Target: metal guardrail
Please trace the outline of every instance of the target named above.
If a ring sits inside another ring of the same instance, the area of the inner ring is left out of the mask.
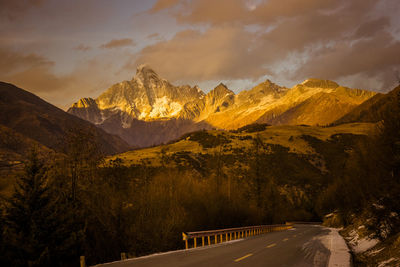
[[[295,224],[299,224],[312,225],[320,225],[323,223],[319,221],[309,222],[311,221],[290,221],[292,222],[287,222],[293,225]]]
[[[224,229],[203,231],[189,232],[183,232],[182,235],[183,239],[185,242],[185,248],[189,250],[189,240],[193,239],[193,247],[196,248],[197,246],[197,239],[201,237],[201,246],[205,246],[205,242],[207,241],[207,245],[216,244],[237,239],[242,238],[263,234],[275,231],[280,231],[290,229],[293,227],[293,223],[285,223],[287,224],[271,225],[249,226],[245,227],[231,228]]]

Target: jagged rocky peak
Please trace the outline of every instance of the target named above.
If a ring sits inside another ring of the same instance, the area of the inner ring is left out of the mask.
[[[260,91],[261,89],[264,90],[266,92],[280,93],[288,90],[288,88],[280,86],[274,83],[268,79],[258,86],[254,88],[258,88]]]
[[[142,64],[137,67],[136,74],[133,78],[133,81],[135,81],[142,85],[156,85],[165,80],[160,78],[158,74],[147,64]]]
[[[308,79],[303,82],[302,81],[302,85],[309,87],[322,88],[328,88],[333,89],[339,87],[339,86],[336,82],[328,80],[324,80],[312,78],[311,78],[309,79]]]
[[[217,96],[219,97],[223,97],[227,95],[234,95],[234,92],[229,89],[228,89],[226,85],[222,83],[219,84],[219,85],[214,88],[214,89],[209,92],[209,95]]]
[[[74,108],[88,108],[96,105],[96,101],[92,98],[88,97],[90,98],[83,98],[79,100],[80,101],[74,103],[71,107]]]
[[[192,88],[195,90],[202,96],[205,95],[205,94],[198,85],[196,85]]]

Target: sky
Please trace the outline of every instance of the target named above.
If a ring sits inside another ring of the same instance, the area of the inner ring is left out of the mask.
[[[185,84],[198,85],[206,93],[222,82],[236,93],[246,90],[267,79],[283,86],[290,87],[309,78],[316,78],[333,80],[344,86],[384,92],[390,91],[400,79],[400,0],[183,0],[0,0],[0,81],[9,82],[34,93],[60,108],[65,109],[82,97],[96,97],[113,84],[133,78],[138,65],[146,63],[162,77],[177,85]]]

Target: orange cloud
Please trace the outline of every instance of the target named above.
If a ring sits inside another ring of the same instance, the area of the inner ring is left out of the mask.
[[[181,1],[158,1],[153,7],[152,12],[165,10],[181,24],[202,27],[202,31],[183,31],[172,38],[146,47],[135,56],[127,66],[132,66],[146,61],[170,79],[196,81],[230,79],[257,79],[267,74],[273,77],[284,77],[298,81],[310,77],[316,77],[337,80],[350,76],[361,77],[369,76],[381,80],[380,87],[371,89],[385,89],[390,82],[387,73],[393,73],[392,68],[400,68],[400,59],[396,51],[400,44],[399,38],[394,37],[392,32],[400,32],[400,26],[393,21],[396,12],[386,10],[382,5],[400,11],[400,2],[396,0],[349,0],[304,0],[286,0],[284,5],[281,0],[256,1],[244,0],[183,0]],[[360,78],[354,78],[352,85],[365,84]]]
[[[147,35],[147,38],[150,39],[161,39],[161,37],[158,33],[155,33]]]
[[[115,48],[130,46],[135,46],[136,44],[132,39],[128,38],[123,38],[125,39],[114,39],[100,46],[102,48],[110,49]]]
[[[38,95],[51,103],[67,109],[67,105],[73,103],[78,98],[82,96],[92,96],[99,93],[113,83],[118,81],[122,78],[116,78],[109,74],[112,68],[107,60],[96,58],[80,62],[70,73],[61,74],[55,73],[53,62],[37,54],[25,54],[22,52],[17,52],[13,50],[0,47],[0,58],[3,58],[0,62],[0,81],[8,82],[13,84]]]
[[[162,10],[170,8],[174,6],[180,2],[180,0],[158,0],[151,9],[150,12],[154,13]]]
[[[162,41],[150,46],[145,47],[139,54],[135,55],[135,60],[130,60],[126,67],[133,69],[140,63],[147,63],[154,67],[160,74],[173,81],[180,80],[197,80],[199,81],[221,79],[231,79],[247,77],[257,77],[265,74],[266,70],[259,67],[261,63],[258,58],[253,55],[250,50],[254,36],[250,33],[234,27],[224,26],[226,27],[212,28],[203,33],[198,31],[191,30],[187,30],[180,32],[170,40],[166,41]]]

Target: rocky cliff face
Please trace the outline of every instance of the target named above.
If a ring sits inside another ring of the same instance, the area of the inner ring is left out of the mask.
[[[137,68],[136,74],[131,81],[125,81],[114,85],[102,94],[95,100],[88,98],[81,99],[71,107],[68,111],[70,113],[99,125],[112,117],[118,116],[121,120],[121,126],[128,129],[134,119],[147,121],[152,120],[171,118],[176,118],[186,103],[197,100],[205,95],[198,87],[182,86],[174,86],[164,79],[160,78],[153,70],[146,65],[142,65]]]
[[[252,123],[326,125],[338,119],[366,100],[372,97],[376,93],[368,91],[343,87],[332,81],[315,79],[308,79],[290,89],[275,84],[268,80],[247,91],[243,91],[236,95],[222,83],[206,94],[198,87],[182,86],[175,86],[163,79],[147,65],[140,65],[132,80],[115,84],[96,99],[84,98],[75,103],[67,112],[94,123],[108,132],[117,134],[132,145],[140,147],[159,144],[172,140],[187,132],[203,129],[217,128],[226,129],[234,129]]]

